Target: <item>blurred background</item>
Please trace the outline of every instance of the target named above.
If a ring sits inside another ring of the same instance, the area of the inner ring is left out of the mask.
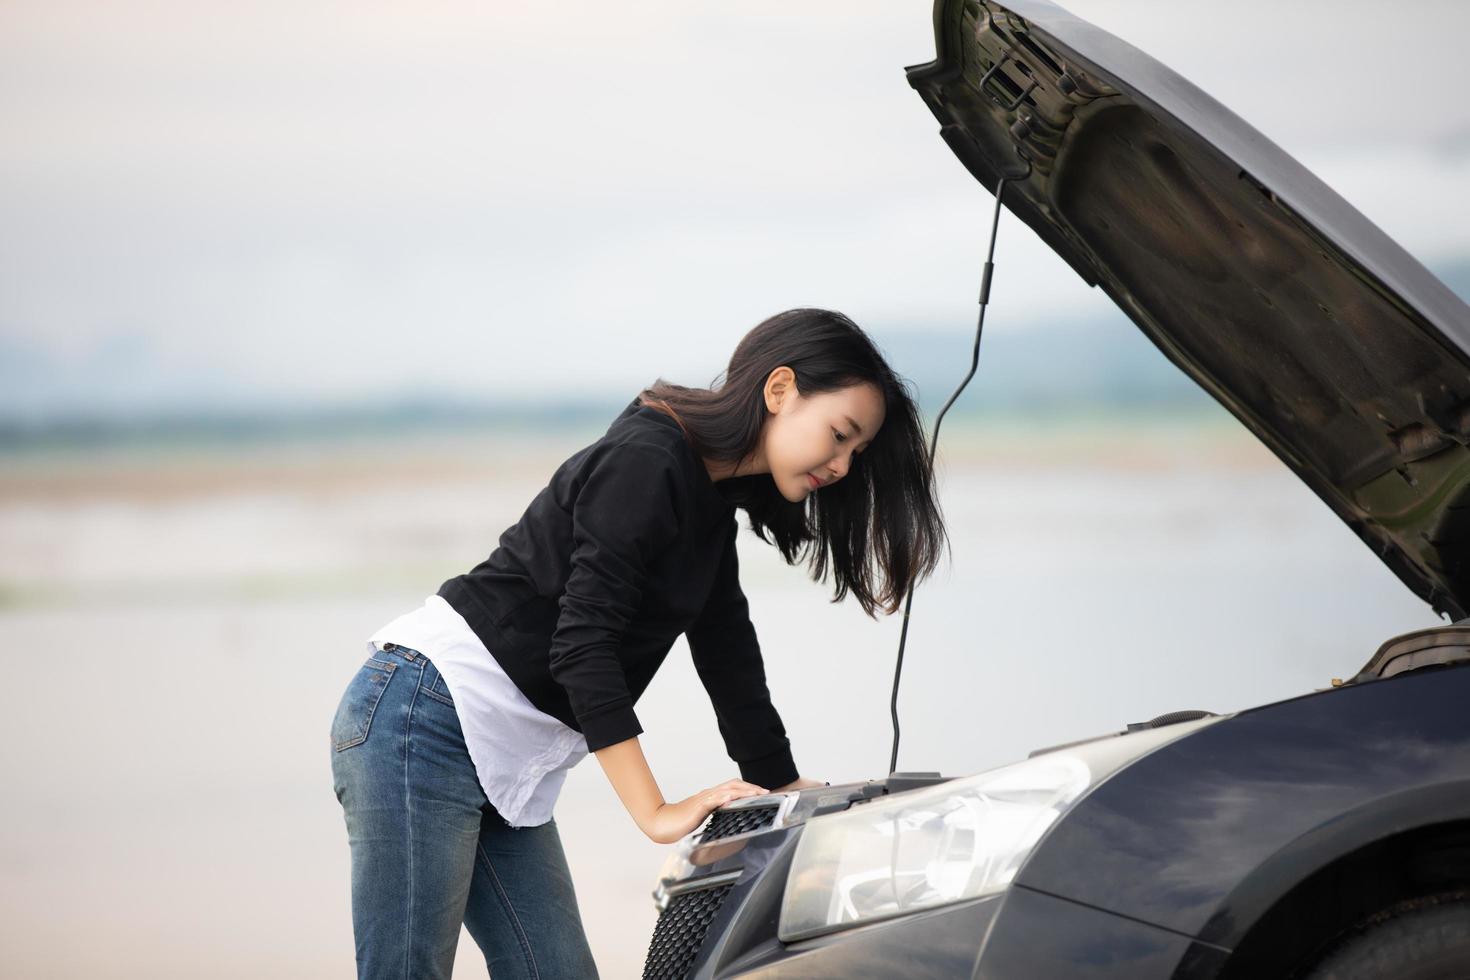
[[[0,830],[0,972],[23,977],[352,976],[346,829],[331,787],[328,724],[372,631],[484,557],[565,456],[588,444],[648,382],[710,383],[742,334],[766,315],[800,304],[842,309],[868,330],[916,387],[930,420],[967,369],[990,200],[951,155],[901,69],[934,56],[927,2],[400,3],[5,0],[0,11],[0,622],[11,683],[0,725],[7,816]],[[1304,693],[1356,671],[1384,638],[1437,620],[1305,487],[1021,225],[1005,216],[979,374],[944,424],[938,465],[954,555],[916,595],[902,690],[902,768],[968,773],[1178,708],[1228,711]],[[1470,293],[1470,127],[1457,67],[1470,8],[1454,0],[1399,3],[1070,0],[1069,9],[1145,49],[1216,96],[1313,170],[1464,296]],[[839,782],[887,772],[888,702],[900,617],[871,621],[745,532],[739,547],[771,687],[804,775]],[[665,849],[641,837],[592,760],[571,773],[557,812],[593,949],[606,977],[637,976],[655,915],[649,895]],[[678,798],[735,774],[681,640],[639,706],[644,748],[667,797]],[[464,936],[455,975],[485,976],[483,959]]]

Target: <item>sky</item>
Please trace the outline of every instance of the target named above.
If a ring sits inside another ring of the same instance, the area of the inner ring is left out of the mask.
[[[255,402],[355,404],[402,392],[446,397],[546,399],[574,391],[633,391],[660,376],[689,385],[711,382],[740,336],[766,315],[798,304],[840,308],[877,335],[971,327],[990,202],[938,138],[936,121],[906,83],[902,68],[934,57],[929,4],[896,0],[583,3],[115,2],[8,0],[0,6],[0,363],[12,393],[0,416],[92,405],[102,410]],[[1064,6],[1169,64],[1255,125],[1431,266],[1470,260],[1470,124],[1458,68],[1470,5],[1456,0],[1399,3],[1076,0]],[[1034,330],[1111,311],[1018,222],[1003,220],[989,330]]]

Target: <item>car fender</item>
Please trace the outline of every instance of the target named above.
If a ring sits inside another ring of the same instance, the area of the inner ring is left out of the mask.
[[[1388,833],[1467,816],[1470,800],[1470,665],[1424,670],[1320,692],[1242,712],[1158,748],[1094,787],[1051,828],[1016,875],[1018,884],[1228,947],[1242,935],[1256,916],[1306,874]]]
[[[1470,778],[1407,790],[1379,797],[1332,818],[1295,839],[1244,876],[1220,904],[1196,938],[1225,947],[1235,947],[1255,923],[1297,885],[1313,875],[1369,845],[1410,832],[1445,823],[1470,820]]]

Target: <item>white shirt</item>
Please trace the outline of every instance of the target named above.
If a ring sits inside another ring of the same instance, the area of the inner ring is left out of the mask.
[[[585,736],[535,707],[515,685],[466,622],[440,595],[430,595],[422,606],[388,623],[371,637],[368,645],[375,651],[388,641],[423,653],[442,674],[452,697],[470,756],[487,799],[511,827],[532,827],[548,822],[567,772],[588,753]]]

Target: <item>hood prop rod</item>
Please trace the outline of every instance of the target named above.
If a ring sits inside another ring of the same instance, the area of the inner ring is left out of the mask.
[[[978,300],[979,308],[969,371],[942,408],[936,418],[930,444],[929,457],[929,477],[932,485],[934,464],[940,426],[944,417],[976,372],[986,309],[988,304],[994,268],[993,260],[1003,193],[1008,182],[1025,179],[1030,174],[1030,166],[1027,162],[1025,173],[1000,177],[996,184],[995,201],[987,253]],[[888,772],[891,776],[896,773],[900,732],[897,705],[900,678],[914,592],[914,584],[911,580],[906,596],[890,706],[893,729],[893,740]]]

